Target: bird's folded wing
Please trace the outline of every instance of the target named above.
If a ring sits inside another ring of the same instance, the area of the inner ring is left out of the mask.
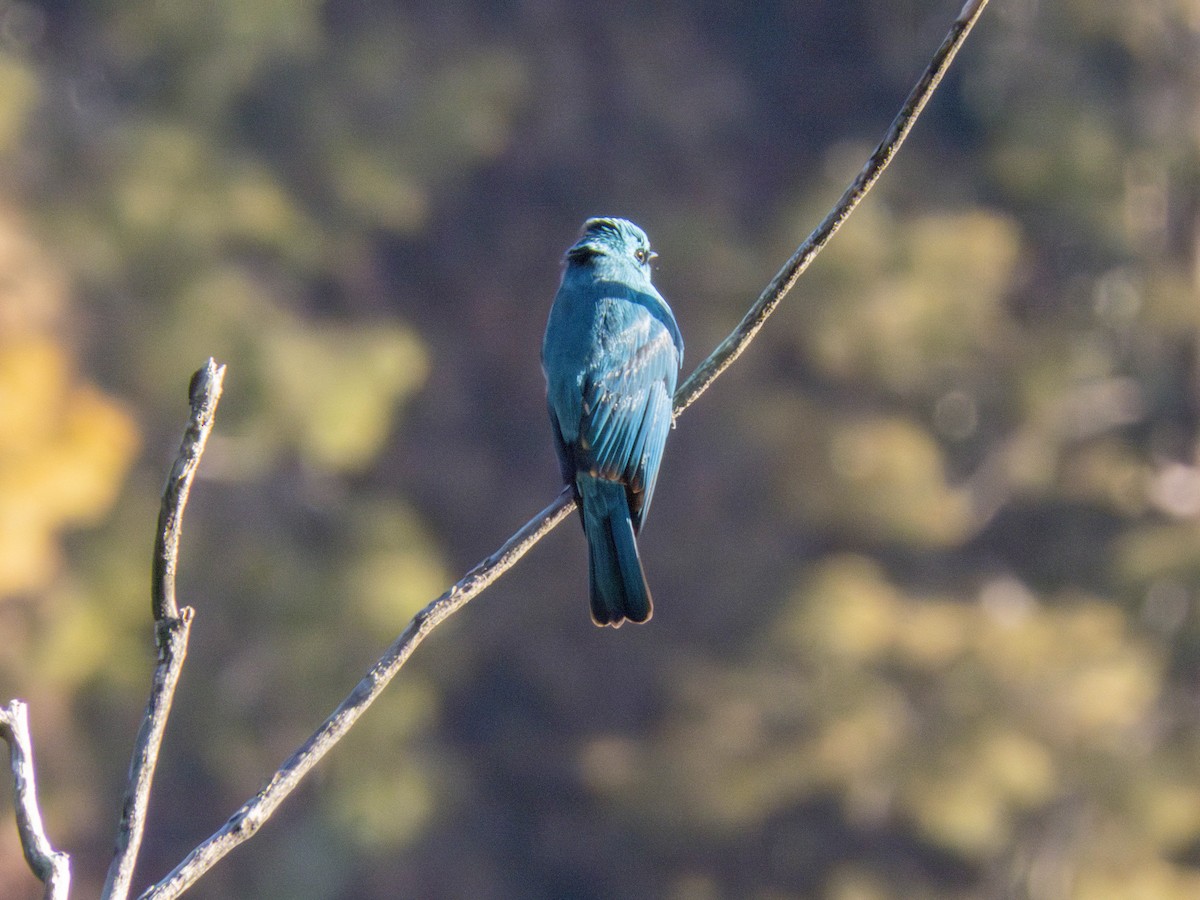
[[[650,503],[672,415],[672,397],[680,361],[672,336],[660,322],[641,311],[620,329],[606,330],[585,390],[581,434],[584,457],[582,467],[601,477],[623,481],[629,488],[635,527],[639,525]]]

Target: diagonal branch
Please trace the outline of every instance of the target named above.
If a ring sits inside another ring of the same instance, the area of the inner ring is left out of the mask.
[[[736,328],[697,368],[677,390],[674,399],[674,415],[678,418],[745,349],[800,276],[855,209],[886,168],[904,141],[989,0],[968,0],[923,74],[910,93],[886,134],[863,168],[832,209],[794,253],[763,291]]]
[[[223,827],[196,848],[164,879],[141,895],[143,899],[176,897],[230,851],[253,835],[308,772],[340,740],[398,672],[418,645],[438,624],[480,593],[573,511],[575,504],[569,489],[564,488],[555,501],[516,533],[495,553],[477,565],[452,587],[416,614],[402,633],[333,713],[283,765],[261,791],[242,806]]]
[[[32,871],[45,885],[44,897],[48,900],[67,900],[70,882],[69,855],[54,849],[45,833],[37,798],[27,705],[21,701],[13,699],[9,705],[0,709],[0,739],[9,744],[14,782],[14,803],[18,830],[25,857]]]
[[[168,876],[141,895],[143,899],[176,897],[235,847],[249,839],[307,773],[346,732],[389,683],[421,641],[443,620],[459,609],[519,560],[527,550],[568,516],[576,504],[566,488],[553,503],[527,523],[494,554],[476,566],[454,586],[419,612],[339,707],[282,766],[263,789],[240,808],[221,829],[195,848]],[[732,334],[721,343],[676,392],[673,408],[678,417],[743,351],[798,278],[875,183],[904,140],[988,1],[968,0],[867,165],[830,212],[774,278]]]
[[[146,711],[134,745],[114,851],[102,896],[111,900],[127,899],[143,834],[152,783],[164,733],[187,650],[193,611],[189,606],[179,610],[175,597],[175,578],[182,521],[190,487],[211,430],[222,389],[225,368],[210,358],[193,376],[189,390],[191,416],[178,453],[164,487],[153,559],[152,604],[155,620],[158,657]]]

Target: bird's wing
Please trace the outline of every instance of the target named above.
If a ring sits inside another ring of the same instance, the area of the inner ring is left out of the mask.
[[[580,433],[581,465],[599,476],[626,483],[635,526],[639,527],[651,500],[672,415],[672,399],[680,360],[672,334],[642,307],[628,302],[609,301],[603,315],[596,345],[584,386],[584,400]]]

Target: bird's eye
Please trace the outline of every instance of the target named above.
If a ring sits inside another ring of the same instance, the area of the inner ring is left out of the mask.
[[[641,264],[647,264],[656,254],[644,247],[638,247],[634,253],[635,259]]]

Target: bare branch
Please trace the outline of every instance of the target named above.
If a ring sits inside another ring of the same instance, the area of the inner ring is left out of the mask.
[[[175,597],[175,578],[182,519],[192,481],[212,427],[223,384],[225,368],[210,358],[193,376],[189,389],[191,416],[178,453],[163,490],[153,560],[152,603],[155,620],[158,657],[146,711],[134,745],[113,855],[102,897],[123,900],[128,896],[142,839],[149,799],[163,736],[186,655],[193,613],[191,608],[178,609]]]
[[[14,698],[7,707],[0,708],[0,739],[9,744],[14,784],[14,801],[16,820],[24,855],[32,871],[45,885],[44,897],[48,900],[66,900],[70,884],[70,867],[68,855],[53,848],[46,836],[38,804],[27,705]]]
[[[263,790],[244,804],[222,828],[194,849],[168,876],[141,895],[142,899],[176,897],[235,847],[251,837],[306,774],[345,733],[388,684],[425,636],[512,566],[534,544],[566,518],[576,505],[566,488],[553,503],[527,523],[494,554],[476,566],[453,587],[420,611],[351,693],[317,731],[282,766]],[[674,397],[674,412],[677,417],[740,355],[801,274],[871,188],[906,137],[988,0],[968,0],[878,148],[836,205],[771,282],[732,334],[723,341],[683,384]]]
[[[886,168],[902,144],[986,5],[988,0],[968,0],[918,82],[914,87],[879,145],[834,207],[788,260],[750,308],[737,327],[701,364],[678,389],[674,397],[674,413],[676,417],[696,400],[711,384],[746,348],[768,318],[805,270],[858,205]]]
[[[175,596],[175,581],[182,517],[194,475],[204,449],[221,394],[225,369],[210,358],[193,376],[189,388],[189,397],[192,414],[178,454],[164,487],[154,551],[151,593],[155,622],[179,618],[179,613]]]
[[[289,758],[260,792],[241,807],[222,828],[197,847],[164,879],[141,895],[143,899],[176,897],[236,846],[252,837],[283,800],[327,752],[340,740],[398,672],[421,641],[442,621],[462,607],[520,559],[530,548],[568,516],[575,506],[570,490],[565,488],[553,503],[532,519],[491,556],[477,565],[450,589],[415,615],[403,632],[348,696],[311,737]]]

